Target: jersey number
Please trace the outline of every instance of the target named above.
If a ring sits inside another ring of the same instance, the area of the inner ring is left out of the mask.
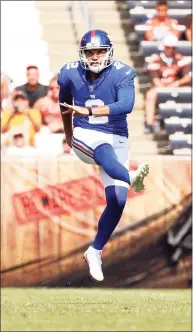
[[[108,117],[106,116],[99,116],[91,115],[93,116],[89,116],[89,123],[94,124],[103,124],[108,123]],[[104,102],[103,101],[99,99],[95,99],[95,100],[90,99],[86,101],[85,105],[86,107],[88,106],[93,107],[104,106]]]
[[[125,65],[122,64],[118,61],[117,60],[114,64],[114,65],[118,70],[120,69]]]
[[[78,62],[70,62],[72,63],[68,63],[66,67],[66,69],[75,68],[79,67],[78,66]]]

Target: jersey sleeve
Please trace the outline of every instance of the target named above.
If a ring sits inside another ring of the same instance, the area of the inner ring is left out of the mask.
[[[58,77],[57,82],[60,87],[59,98],[59,102],[61,103],[65,102],[69,104],[72,104],[72,96],[70,86],[70,80],[68,72],[65,65],[60,70],[58,74]]]
[[[67,69],[66,70],[66,65],[64,65],[59,71],[58,73],[58,77],[57,82],[60,87],[67,87],[69,83],[69,75]]]
[[[135,96],[134,79],[136,77],[136,73],[135,70],[130,67],[124,67],[120,73],[116,88],[117,92],[117,102],[114,103],[109,105],[110,115],[113,116],[128,114],[132,112],[135,100]]]
[[[136,76],[136,71],[132,68],[128,66],[126,68],[122,69],[122,72],[121,72],[118,80],[116,89],[118,90],[118,89],[131,86],[134,87],[134,79]]]

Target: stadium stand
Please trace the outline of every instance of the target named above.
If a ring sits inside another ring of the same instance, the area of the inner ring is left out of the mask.
[[[135,24],[145,23],[148,19],[153,17],[154,16],[156,12],[155,9],[146,9],[142,7],[136,7],[130,10],[130,14],[132,19]],[[170,18],[176,19],[179,23],[183,23],[185,15],[191,14],[191,9],[169,9],[168,13]]]
[[[128,8],[131,9],[137,7],[141,7],[147,9],[154,9],[157,2],[158,1],[150,0],[152,1],[138,0],[133,1],[127,0],[129,1],[126,1]],[[181,1],[182,0],[178,0],[174,1],[168,1],[168,6],[169,4],[170,9],[191,9],[192,5],[192,4],[191,0],[187,0]]]
[[[160,43],[156,41],[144,41],[142,40],[140,44],[140,51],[143,56],[148,56],[154,53],[160,53],[163,49],[162,45],[160,45]],[[185,56],[191,56],[191,42],[189,41],[180,41],[180,39],[177,43],[176,51],[180,53]]]
[[[104,29],[112,35],[115,46],[115,58],[130,64],[137,70],[136,87],[136,96],[135,111],[129,117],[129,124],[131,148],[131,155],[140,153],[145,154],[157,154],[157,149],[162,139],[160,152],[173,153],[172,147],[178,148],[177,143],[182,151],[186,154],[189,147],[189,139],[181,135],[190,135],[191,123],[191,87],[167,88],[157,88],[156,132],[151,135],[143,134],[144,124],[144,94],[151,85],[147,72],[148,56],[154,53],[159,54],[163,48],[158,41],[144,41],[144,33],[147,28],[144,23],[155,15],[155,9],[156,1],[122,1],[90,1],[87,8],[90,20],[90,27]],[[49,79],[55,75],[60,67],[66,62],[76,60],[78,56],[78,44],[82,35],[88,27],[85,21],[84,10],[80,1],[30,1],[26,2],[4,1],[1,6],[3,11],[2,20],[2,72],[10,78],[14,87],[23,84],[26,80],[26,68],[29,64],[38,66],[40,73],[40,80],[42,84],[48,85]],[[191,42],[185,39],[186,19],[191,13],[191,1],[168,1],[169,9],[168,14],[179,21],[180,40],[178,41],[176,50],[187,58],[191,58]],[[10,105],[10,96],[9,103],[4,100],[3,105]],[[41,141],[41,136],[38,132],[38,137],[37,142]],[[175,136],[175,140],[169,136],[176,134],[180,136]],[[9,26],[10,19],[14,29]],[[186,149],[181,149],[184,144]],[[106,13],[108,10],[108,18]]]
[[[161,87],[157,88],[157,99],[156,122],[153,134],[153,138],[157,143],[158,150],[160,154],[174,154],[189,155],[191,152],[192,113],[191,109],[192,95],[190,86],[184,86],[176,88],[167,86],[169,87]],[[147,73],[147,68],[149,60],[153,54],[160,54],[163,50],[163,44],[158,41],[148,41],[144,40],[144,34],[148,27],[144,24],[157,13],[155,9],[157,1],[126,1],[121,3],[125,11],[124,19],[128,21],[128,25],[125,29],[125,33],[127,37],[130,54],[139,75],[139,83],[141,91],[145,95],[146,91],[151,87],[149,76]],[[180,32],[180,36],[177,43],[176,52],[184,56],[187,61],[191,61],[191,41],[187,41],[185,37],[186,23],[185,17],[189,17],[191,13],[191,1],[168,1],[168,16],[175,19],[179,22],[178,28]]]

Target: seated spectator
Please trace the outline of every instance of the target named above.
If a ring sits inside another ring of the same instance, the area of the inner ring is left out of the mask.
[[[157,97],[156,90],[157,87],[167,87],[169,88],[186,86],[191,84],[191,60],[188,58],[183,56],[175,51],[176,45],[178,41],[176,37],[172,35],[168,35],[164,40],[164,51],[160,55],[156,54],[152,55],[151,58],[152,62],[150,62],[147,68],[153,83],[153,87],[148,90],[146,96],[145,106],[146,110],[146,125],[145,132],[153,132],[155,122],[156,104]]]
[[[152,19],[150,19],[145,23],[147,27],[147,31],[145,31],[145,35],[144,36],[145,40],[150,41],[162,41],[164,37],[165,37],[170,33],[174,34],[179,40],[180,35],[180,31],[178,29],[178,21],[169,17],[168,14],[168,5],[167,1],[158,1],[156,5],[156,9],[157,13]]]
[[[40,112],[38,110],[32,109],[29,108],[29,101],[27,96],[22,92],[18,92],[14,95],[12,103],[12,107],[8,109],[6,109],[2,112],[1,125],[1,131],[4,135],[5,133],[4,141],[5,141],[5,137],[7,137],[7,144],[10,144],[10,138],[9,140],[10,132],[10,131],[14,129],[14,127],[19,127],[26,128],[26,129],[28,136],[28,141],[29,145],[33,146],[34,144],[34,137],[35,133],[39,131],[42,123],[41,116]]]
[[[29,100],[29,106],[32,108],[38,99],[47,95],[48,87],[39,83],[39,70],[37,66],[32,65],[27,67],[27,83],[24,84],[24,85],[16,87],[15,90],[24,92],[27,96]]]
[[[190,41],[192,41],[192,14],[190,14],[186,16],[184,21],[186,29],[184,33],[185,35],[185,40]]]
[[[59,87],[57,83],[57,75],[50,80],[50,82],[47,96],[39,99],[34,105],[34,108],[40,111],[42,115],[42,123],[45,127],[41,129],[41,132],[62,133],[64,132],[62,119],[61,116],[59,104]]]
[[[33,147],[28,145],[28,141],[25,136],[24,132],[21,131],[21,127],[17,129],[16,126],[13,131],[10,131],[10,133],[11,145],[4,149],[3,151],[3,155],[8,156],[29,156],[27,157],[34,156],[38,156],[38,150],[37,150]]]

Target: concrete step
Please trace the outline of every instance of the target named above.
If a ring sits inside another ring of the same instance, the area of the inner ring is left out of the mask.
[[[130,129],[129,132],[129,138],[130,142],[148,142],[153,140],[153,136],[152,134],[148,135],[150,134],[146,135],[142,134],[139,136],[134,136],[130,133]],[[157,144],[156,145],[157,147]]]
[[[52,10],[56,8],[65,9],[67,10],[69,6],[71,6],[72,1],[38,1],[40,0],[36,1],[36,7],[43,10],[48,10],[52,9]]]
[[[55,32],[57,30],[58,32],[66,34],[70,32],[69,30],[72,30],[72,23],[70,23],[70,21],[57,20],[53,22],[47,21],[46,21],[42,23],[44,27],[51,30],[52,28]],[[83,30],[84,30],[84,26],[80,23],[77,23],[77,27],[78,27]]]
[[[109,9],[108,10],[112,9],[116,10],[116,2],[114,1],[95,1],[91,0],[93,1],[88,1],[88,7],[93,10],[102,11],[105,9]]]
[[[122,30],[120,21],[112,21],[100,20],[100,18],[99,18],[95,20],[94,24],[94,28],[96,29],[100,29],[106,31],[111,36],[112,40],[117,37],[115,36],[117,35],[123,35],[124,37],[124,32]]]
[[[62,28],[62,30],[55,28],[52,29],[51,26],[44,26],[43,29],[43,39],[47,41],[48,43],[48,45],[51,41],[55,41],[57,42],[58,40],[63,42],[65,41],[71,44],[76,42],[74,31],[72,29],[68,29],[68,33],[65,33],[65,29]],[[62,40],[60,39],[62,36]],[[64,34],[63,32],[64,30]]]
[[[70,44],[66,42],[65,44],[65,42],[60,44],[55,44],[49,43],[49,47],[48,47],[50,55],[60,55],[58,56],[65,54],[77,54],[77,56],[79,56],[78,53],[79,50],[78,45],[74,44]]]
[[[40,19],[41,24],[46,26],[49,25],[53,27],[54,28],[58,27],[59,25],[59,29],[62,25],[65,29],[65,32],[67,32],[70,26],[71,29],[73,24],[71,19],[67,20],[60,19],[54,18],[53,17],[50,21],[49,18],[43,18],[45,19]],[[79,20],[76,22],[77,26],[81,28],[81,26],[84,30],[84,22]]]
[[[112,20],[116,21],[120,21],[119,20],[120,17],[119,12],[115,11],[117,10],[108,9],[108,16],[106,10],[99,11],[97,10],[93,10],[92,8],[92,17],[94,21],[96,19],[94,18],[100,19],[102,21],[114,21]]]
[[[40,10],[39,13],[39,20],[42,22],[51,21],[49,22],[57,20],[62,21],[70,22],[71,24],[71,16],[69,12],[67,10],[66,12],[59,10],[49,10],[51,11]]]
[[[144,110],[135,110],[135,106],[134,109],[128,116],[128,121],[134,123],[140,123],[144,121]]]
[[[52,31],[50,28],[49,30],[45,29],[43,32],[43,37],[44,41],[45,39],[49,41],[49,43],[54,44],[61,44],[65,42],[68,42],[69,45],[74,44],[76,44],[76,41],[74,32],[70,30],[68,30],[68,33],[66,33],[62,34],[61,32],[56,30]],[[56,34],[57,32],[57,36]]]
[[[130,149],[131,155],[133,154],[137,154],[137,153],[146,155],[149,154],[157,154],[158,152],[157,147],[155,142],[151,141],[147,141],[143,142],[144,141],[135,142],[131,142],[129,138],[130,145]]]

